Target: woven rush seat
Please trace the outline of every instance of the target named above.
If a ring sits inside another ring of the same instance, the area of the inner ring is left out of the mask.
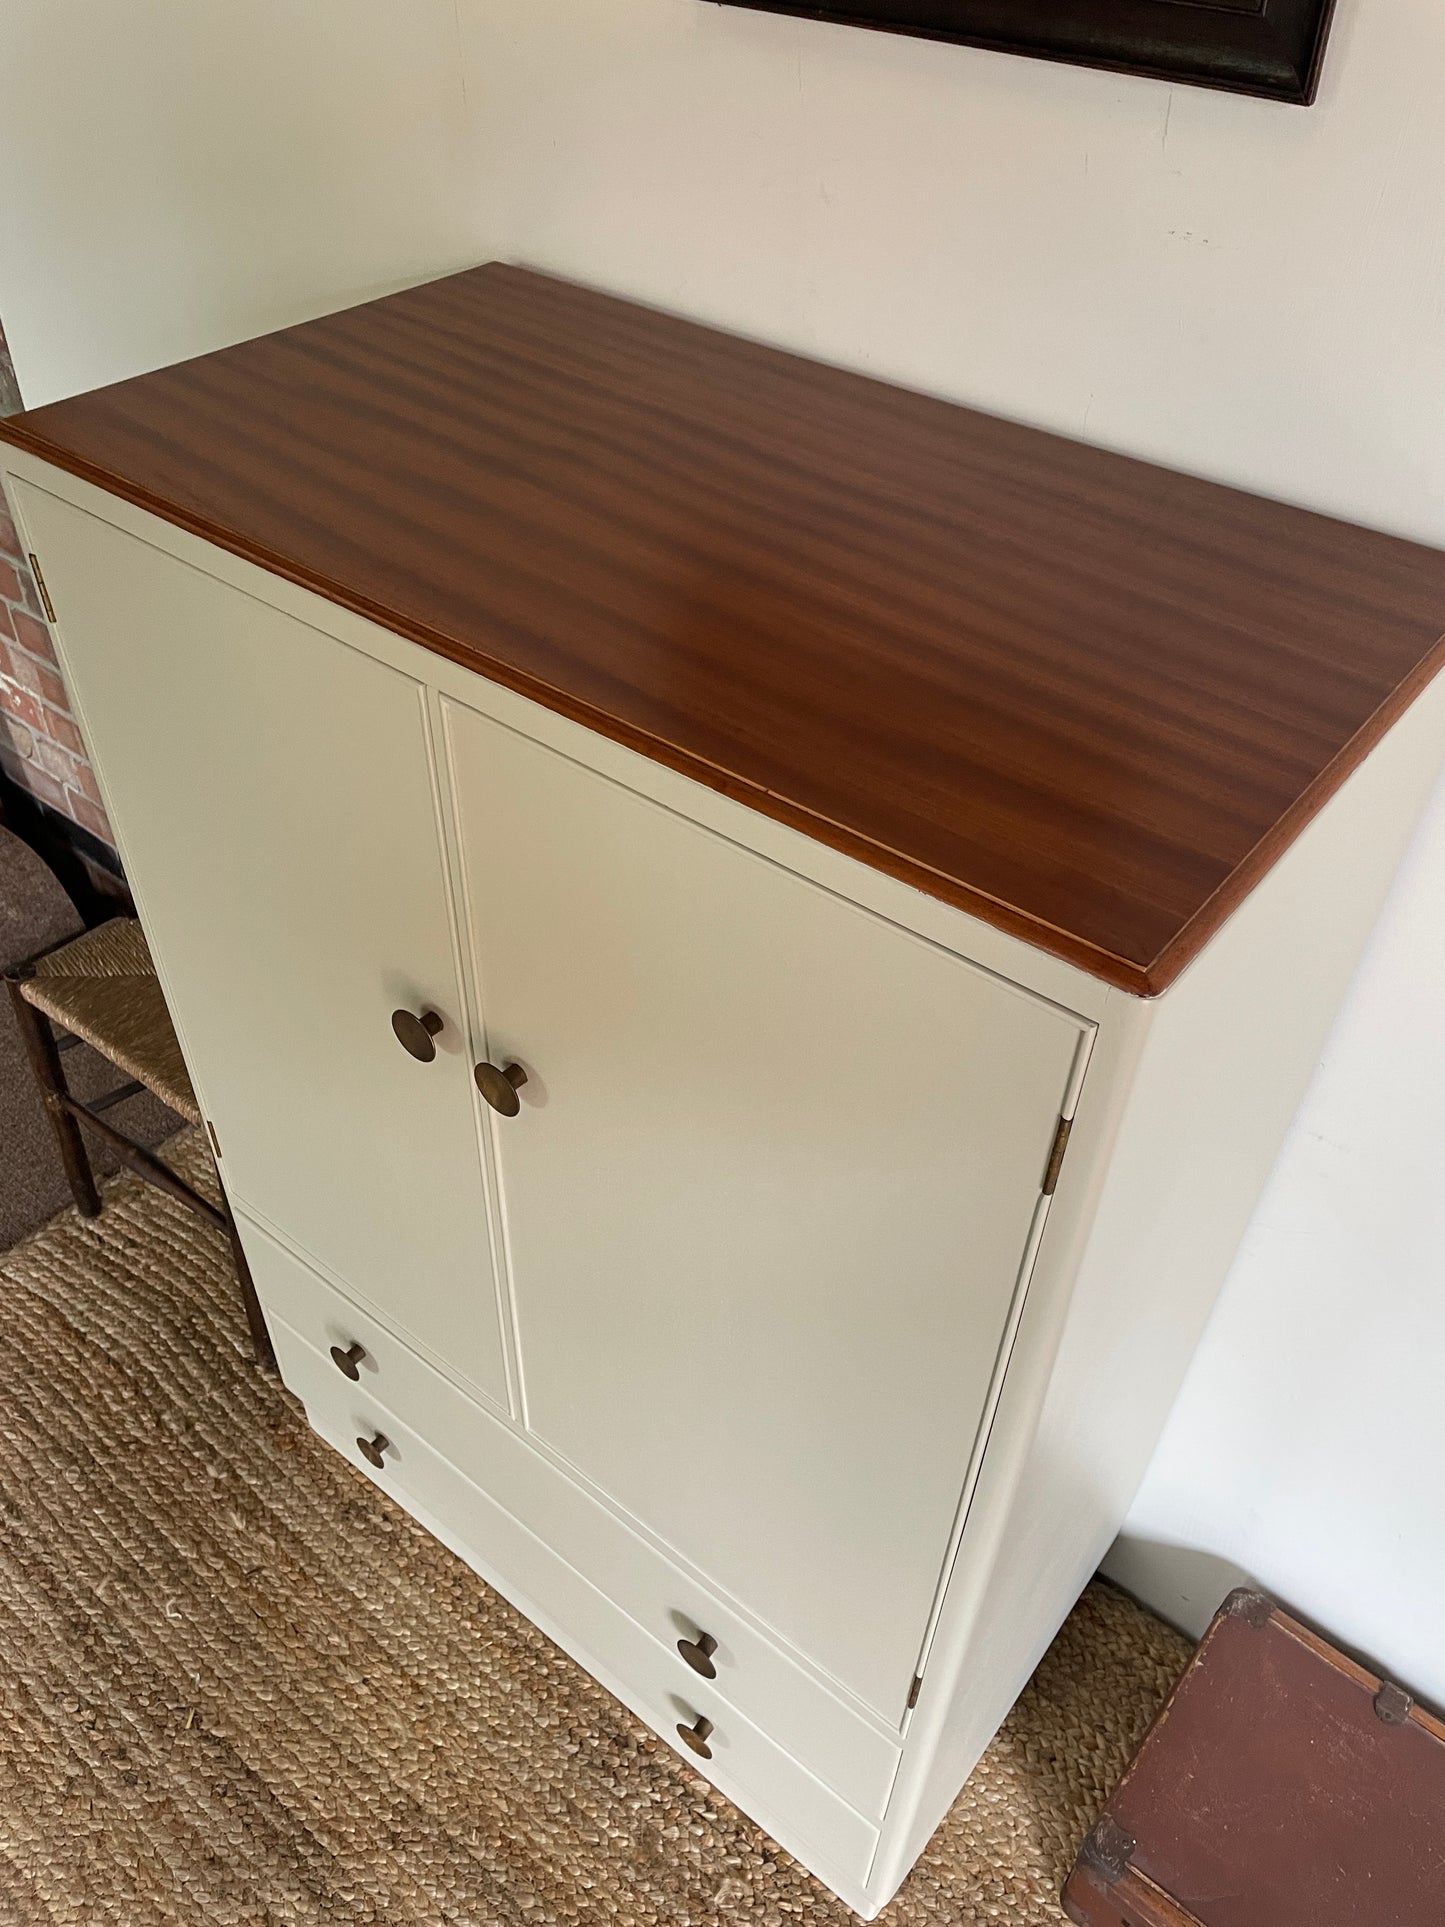
[[[188,1206],[228,1238],[258,1364],[275,1372],[274,1353],[218,1167],[214,1172],[218,1202],[200,1192],[183,1174],[113,1123],[105,1113],[145,1089],[191,1125],[203,1128],[216,1154],[220,1148],[199,1107],[140,922],[120,917],[0,972],[78,1212],[89,1219],[100,1215],[104,1203],[85,1145],[84,1132],[98,1133],[138,1175]],[[128,1081],[102,1094],[81,1100],[67,1080],[61,1053],[78,1044],[87,1045],[123,1073]]]
[[[93,1047],[192,1124],[200,1127],[202,1118],[141,926],[136,919],[124,918],[108,922],[37,960],[33,974],[20,985],[22,997],[46,1016]]]

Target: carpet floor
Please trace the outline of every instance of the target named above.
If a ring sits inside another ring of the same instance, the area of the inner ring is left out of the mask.
[[[114,1183],[99,1221],[66,1214],[0,1260],[0,1923],[5,1927],[318,1926],[574,1927],[845,1927],[854,1917],[483,1583],[309,1433],[297,1406],[255,1374],[223,1242],[181,1207],[128,1177]],[[892,1927],[1058,1927],[1057,1893],[1077,1845],[1190,1651],[1185,1641],[1115,1592],[1090,1589],[884,1920]]]

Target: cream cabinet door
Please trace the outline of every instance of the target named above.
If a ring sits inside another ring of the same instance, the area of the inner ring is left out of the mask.
[[[19,485],[18,502],[53,598],[65,662],[187,1054],[220,1139],[226,1181],[234,1194],[494,1401],[507,1401],[499,1312],[421,685],[32,485]],[[429,1007],[445,1019],[432,1063],[407,1056],[391,1030],[393,1009]]]
[[[491,1119],[508,1243],[526,1423],[532,1433],[827,1674],[891,1721],[902,1714],[1041,1198],[1041,1181],[1085,1028],[1079,1021],[474,711],[448,704],[446,726],[472,940],[490,1061],[526,1070],[518,1115]]]

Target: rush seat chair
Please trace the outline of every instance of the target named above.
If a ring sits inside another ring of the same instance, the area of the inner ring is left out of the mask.
[[[84,1128],[101,1134],[138,1175],[185,1203],[228,1237],[258,1364],[274,1372],[275,1360],[261,1310],[218,1173],[219,1207],[148,1149],[125,1135],[104,1113],[144,1089],[197,1128],[205,1127],[141,927],[136,919],[118,917],[4,973],[18,1027],[48,1115],[75,1203],[82,1216],[96,1217],[103,1203],[85,1146]],[[89,1045],[125,1075],[127,1081],[99,1097],[82,1102],[68,1087],[62,1057],[78,1041]]]

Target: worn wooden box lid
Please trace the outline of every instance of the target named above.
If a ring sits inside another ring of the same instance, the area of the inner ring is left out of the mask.
[[[1083,1927],[1436,1927],[1445,1920],[1445,1725],[1413,1703],[1407,1693],[1361,1668],[1255,1592],[1241,1589],[1226,1601],[1091,1835],[1064,1892],[1065,1911]]]
[[[1445,629],[1445,555],[826,367],[537,274],[493,264],[0,423],[6,439],[1131,991],[1166,987],[1438,668]]]

